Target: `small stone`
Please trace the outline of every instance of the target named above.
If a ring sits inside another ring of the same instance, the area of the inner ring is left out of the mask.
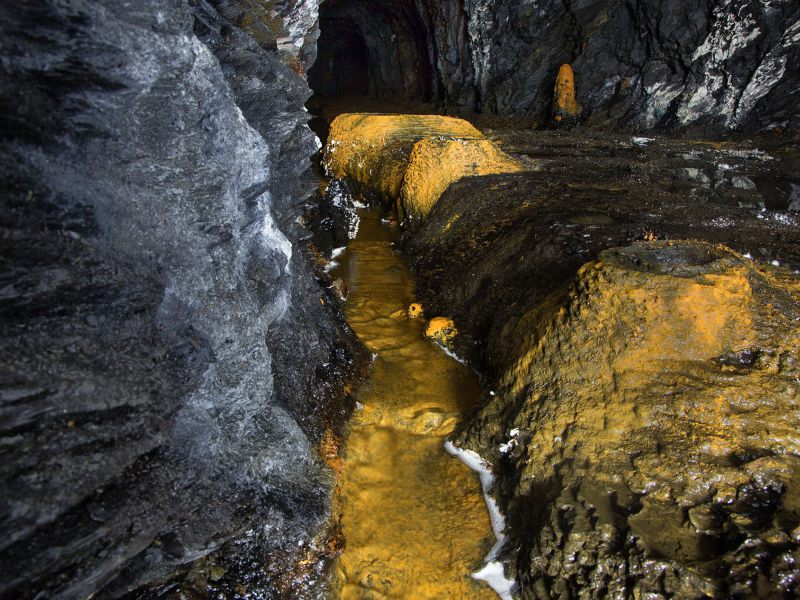
[[[213,565],[209,570],[209,579],[214,582],[218,581],[225,575],[226,571],[224,567],[217,565]]]
[[[452,319],[444,317],[436,317],[429,322],[425,332],[425,336],[447,347],[458,332]]]

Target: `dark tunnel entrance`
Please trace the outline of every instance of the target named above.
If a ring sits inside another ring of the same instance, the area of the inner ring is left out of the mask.
[[[345,95],[368,95],[370,91],[369,78],[369,62],[368,49],[361,33],[348,22],[334,23],[335,19],[325,19],[320,38],[316,62],[309,73],[309,83],[315,93],[323,97],[333,97]]]
[[[427,28],[413,0],[386,0],[379,2],[368,0],[325,0],[320,7],[320,35],[317,45],[317,60],[308,73],[309,83],[315,94],[315,104],[328,102],[332,99],[358,96],[388,103],[409,102],[431,102],[434,98],[431,61],[428,49]]]

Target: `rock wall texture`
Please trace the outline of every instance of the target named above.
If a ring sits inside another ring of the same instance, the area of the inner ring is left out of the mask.
[[[0,6],[1,89],[2,251],[0,439],[0,520],[2,524],[0,598],[115,598],[141,586],[163,583],[214,551],[207,569],[192,569],[200,593],[257,587],[263,597],[306,594],[285,574],[302,558],[314,557],[330,515],[331,476],[316,447],[350,410],[340,387],[356,370],[360,348],[329,297],[315,281],[303,242],[308,234],[295,223],[312,188],[307,157],[318,148],[302,106],[309,92],[299,72],[313,47],[316,4],[305,2],[142,2],[65,0]]]
[[[800,80],[796,66],[800,60],[800,6],[793,0],[538,0],[390,0],[376,8],[363,0],[331,0],[322,6],[322,39],[347,39],[363,48],[360,55],[368,75],[365,87],[370,93],[390,99],[414,98],[439,102],[446,110],[476,111],[520,118],[542,124],[548,122],[557,75],[561,64],[573,65],[578,102],[582,109],[581,120],[597,126],[641,129],[706,128],[712,130],[798,129],[800,118],[795,99]],[[318,88],[327,93],[357,91],[351,85],[348,89]],[[316,69],[335,68],[334,63],[319,65]]]
[[[798,128],[800,117],[790,98],[800,82],[797,70],[790,66],[800,60],[800,6],[790,0],[763,2],[755,0],[691,0],[683,3],[666,0],[579,0],[531,2],[526,0],[465,0],[466,33],[461,44],[448,43],[453,36],[439,36],[436,64],[441,64],[449,54],[473,67],[464,84],[444,95],[445,100],[491,112],[545,120],[560,64],[573,64],[578,100],[591,124],[626,126],[639,129],[701,125],[719,128]]]

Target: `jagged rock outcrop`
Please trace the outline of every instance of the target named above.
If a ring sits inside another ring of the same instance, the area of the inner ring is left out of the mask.
[[[800,450],[795,445],[800,299],[796,270],[800,262],[797,215],[789,211],[798,156],[795,145],[756,147],[603,135],[496,131],[494,138],[511,156],[523,155],[538,162],[540,171],[467,178],[452,184],[424,219],[406,234],[404,246],[416,269],[419,298],[428,314],[450,314],[459,333],[451,344],[481,370],[492,392],[458,429],[455,441],[490,460],[497,476],[496,496],[507,515],[509,540],[503,552],[523,598],[634,596],[718,597],[789,596],[797,593],[800,513],[797,502]],[[723,243],[762,260],[763,267],[717,244]]]
[[[315,282],[304,246],[308,234],[295,223],[310,189],[308,157],[317,147],[303,108],[309,89],[296,72],[314,38],[315,3],[114,1],[93,3],[71,0],[4,5],[0,10],[2,113],[0,163],[5,184],[2,196],[2,440],[0,520],[3,524],[1,598],[112,598],[143,586],[166,582],[195,563],[191,575],[200,594],[258,588],[263,596],[317,594],[298,588],[289,571],[306,558],[305,586],[312,580],[330,511],[331,475],[316,449],[326,430],[335,429],[350,409],[340,387],[356,372],[360,348],[335,307],[333,297]],[[273,16],[274,31],[256,41],[236,25],[259,22],[254,5]]]
[[[358,48],[358,62],[346,62],[352,72],[344,72],[332,58],[317,64],[312,86],[323,94],[366,93],[392,100],[412,98],[437,102],[447,110],[474,111],[523,118],[538,125],[549,122],[554,86],[561,64],[573,65],[577,95],[586,124],[611,128],[658,129],[697,127],[708,131],[798,129],[800,116],[793,98],[800,81],[796,65],[800,60],[800,6],[792,0],[691,0],[685,3],[668,0],[545,0],[534,2],[527,0],[393,0],[375,5],[364,0],[331,0],[321,6],[322,41]],[[321,84],[324,79],[345,82],[339,87]]]

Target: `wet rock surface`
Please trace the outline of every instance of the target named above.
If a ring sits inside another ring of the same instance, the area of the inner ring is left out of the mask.
[[[334,251],[341,251],[357,234],[359,227],[359,221],[349,183],[341,179],[335,179],[315,193],[304,217],[307,226],[313,234],[312,241],[314,247],[325,260],[332,259]]]
[[[534,158],[542,168],[537,172],[464,179],[452,185],[422,223],[406,232],[405,247],[417,272],[419,297],[428,313],[452,315],[460,333],[455,347],[483,371],[493,391],[459,427],[454,440],[493,462],[499,481],[495,492],[507,515],[511,538],[504,551],[524,598],[633,596],[721,597],[788,597],[797,593],[799,452],[795,440],[798,390],[796,356],[800,337],[797,268],[800,263],[797,215],[790,210],[798,147],[766,141],[717,144],[570,133],[498,132],[488,132],[508,153]]]
[[[500,335],[510,354],[496,393],[456,437],[462,443],[492,458],[504,477],[496,493],[506,502],[518,579],[527,598],[657,594],[680,597],[786,597],[798,593],[800,545],[793,537],[800,520],[800,449],[796,443],[798,391],[796,354],[800,331],[800,289],[796,276],[787,280],[756,269],[751,262],[716,246],[695,242],[637,242],[630,246],[602,252],[598,261],[582,267],[567,295],[532,309]]]
[[[187,593],[236,595],[257,588],[262,596],[318,594],[313,584],[329,521],[332,475],[316,451],[326,429],[338,427],[352,408],[340,388],[358,369],[359,345],[336,309],[334,297],[316,283],[304,245],[309,234],[295,224],[310,188],[307,156],[317,148],[302,107],[309,90],[266,41],[257,44],[225,16],[247,17],[249,9],[235,2],[151,2],[48,2],[0,7],[2,66],[2,255],[2,421],[0,425],[3,539],[0,548],[2,598],[118,597],[146,585],[154,597],[184,585]],[[303,558],[313,566],[293,579],[292,571]],[[187,570],[183,582],[166,583]]]

